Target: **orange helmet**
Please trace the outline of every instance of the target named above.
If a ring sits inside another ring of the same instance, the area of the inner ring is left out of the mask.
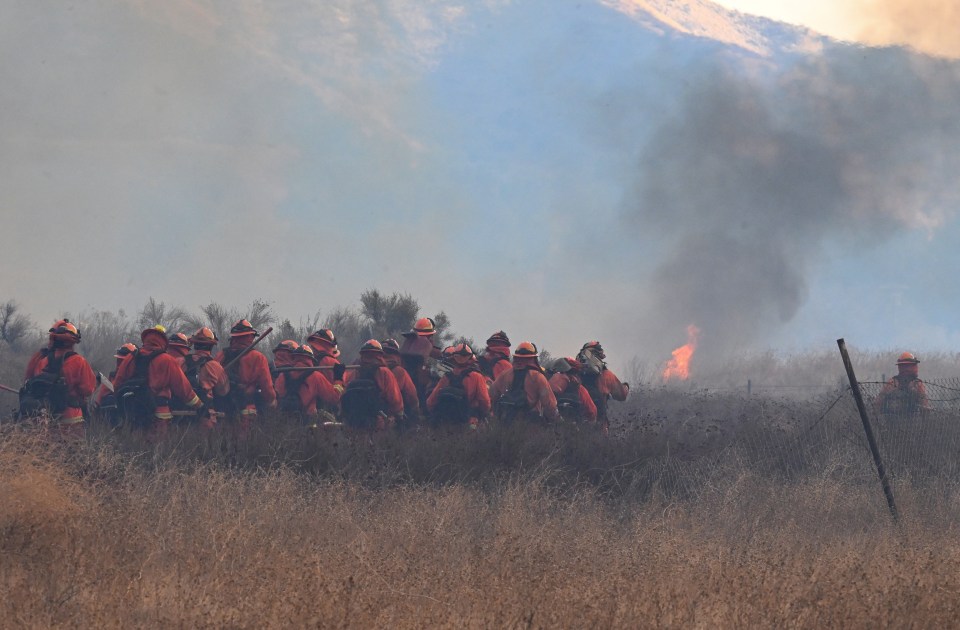
[[[191,344],[190,340],[188,338],[185,334],[179,332],[169,336],[169,346],[177,346],[189,349]]]
[[[435,323],[433,319],[428,317],[424,317],[417,320],[417,321],[414,327],[414,332],[420,336],[429,336],[435,334]]]
[[[376,353],[381,354],[384,352],[383,348],[381,344],[378,340],[374,339],[370,339],[363,344],[360,349],[360,353]]]
[[[525,341],[519,344],[515,349],[513,353],[513,358],[520,358],[524,359],[529,358],[536,358],[540,355],[535,344],[531,342]]]
[[[61,323],[50,331],[50,337],[55,341],[71,344],[80,343],[81,337],[78,327],[64,319]]]
[[[322,341],[334,347],[337,343],[336,337],[331,329],[319,329],[311,334],[307,339],[307,341]]]
[[[909,352],[903,352],[899,357],[896,363],[897,365],[912,364],[917,364],[921,361],[913,354]]]
[[[467,365],[476,359],[471,347],[465,343],[461,343],[452,347],[450,355],[454,363],[458,365]]]
[[[131,354],[135,353],[138,349],[136,345],[128,342],[120,346],[116,351],[114,358],[122,359]]]
[[[486,342],[487,346],[498,346],[509,347],[511,344],[507,334],[501,330],[494,333],[488,338]]]
[[[249,335],[256,335],[258,332],[247,319],[242,319],[234,323],[230,331],[230,337],[237,337]]]
[[[400,346],[397,340],[391,338],[382,341],[381,343],[383,350],[386,354],[396,355],[400,355]]]
[[[312,348],[308,344],[304,344],[299,346],[290,353],[294,356],[307,357],[310,359],[311,363],[316,363],[315,354]]]
[[[279,352],[293,352],[297,350],[301,347],[296,341],[292,340],[283,340],[273,349],[273,353],[276,354]],[[313,355],[312,348],[311,349],[311,355]]]
[[[191,343],[195,345],[208,346],[216,345],[219,341],[216,334],[208,327],[202,327],[194,333],[190,340]]]
[[[68,319],[64,318],[56,321],[50,328],[48,332],[53,334],[56,330],[56,329],[68,323],[70,323]]]

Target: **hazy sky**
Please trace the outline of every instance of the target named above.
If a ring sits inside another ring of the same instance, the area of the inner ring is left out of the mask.
[[[357,0],[99,0],[70,4],[55,0],[9,0],[0,4],[0,269],[0,299],[17,298],[42,324],[67,311],[135,309],[150,296],[190,308],[213,301],[239,306],[261,297],[290,319],[354,303],[364,289],[411,292],[429,313],[446,310],[458,332],[481,339],[499,328],[568,355],[589,339],[602,339],[616,365],[635,355],[667,359],[691,322],[704,329],[703,352],[734,346],[799,348],[825,345],[844,335],[876,348],[897,344],[960,349],[959,297],[950,272],[960,261],[952,171],[955,161],[958,67],[894,52],[755,55],[749,51],[646,27],[598,2]],[[913,23],[893,0],[851,29],[873,42],[896,36],[891,22],[915,45],[947,55],[956,43],[939,26],[954,4],[929,0],[928,23]],[[751,177],[754,172],[773,179],[786,173],[837,187],[817,208],[808,197],[788,197]],[[706,308],[697,293],[708,285],[723,308]],[[765,226],[778,236],[772,243],[747,237]],[[712,192],[733,204],[714,213]],[[684,219],[673,226],[663,207]],[[708,227],[728,240],[706,239]],[[749,280],[766,292],[745,291]]]

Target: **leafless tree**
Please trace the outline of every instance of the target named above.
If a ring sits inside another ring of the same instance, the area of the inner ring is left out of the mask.
[[[2,340],[14,348],[18,348],[21,342],[25,341],[29,333],[34,327],[34,323],[25,315],[21,313],[19,305],[13,300],[9,300],[0,306],[0,340]]]

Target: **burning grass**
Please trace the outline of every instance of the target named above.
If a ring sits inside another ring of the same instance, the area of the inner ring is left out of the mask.
[[[727,441],[690,441],[716,421],[735,437],[757,444],[794,423],[804,426],[817,411],[796,404],[663,395],[621,419],[619,438],[604,441],[589,433],[489,432],[470,442],[459,436],[400,436],[372,442],[304,436],[278,418],[266,422],[262,433],[245,445],[200,440],[187,434],[153,450],[131,436],[92,434],[89,443],[72,449],[50,445],[20,430],[0,430],[0,614],[12,624],[37,627],[89,626],[560,627],[628,626],[937,626],[954,624],[960,580],[956,524],[960,503],[955,482],[942,478],[931,493],[923,480],[898,480],[907,534],[899,537],[890,525],[880,493],[852,453],[835,451],[787,476],[746,452],[729,451]]]

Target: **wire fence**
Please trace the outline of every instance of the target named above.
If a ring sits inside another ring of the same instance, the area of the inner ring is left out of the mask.
[[[798,511],[797,516],[810,531],[824,527],[823,510],[867,509],[872,518],[889,518],[877,473],[851,389],[836,387],[831,392],[818,394],[801,403],[710,393],[703,393],[693,421],[684,426],[683,414],[667,414],[665,421],[665,451],[672,454],[650,462],[649,479],[668,495],[687,496],[703,501],[718,499],[731,475],[749,475],[786,489],[802,485],[809,492],[829,487],[843,487],[844,492],[825,493],[820,507]],[[960,525],[960,505],[953,499],[960,484],[960,379],[925,381],[926,399],[907,409],[885,410],[881,404],[882,381],[860,383],[868,414],[895,497],[908,518],[916,518],[935,510],[938,517]],[[712,415],[726,419],[727,427],[711,419],[710,409],[725,409]]]

